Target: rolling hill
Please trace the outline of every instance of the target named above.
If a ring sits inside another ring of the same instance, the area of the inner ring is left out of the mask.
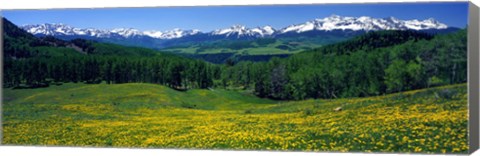
[[[197,89],[181,92],[159,85],[134,83],[113,85],[101,84],[90,85],[82,84],[66,84],[47,88],[29,89],[4,89],[3,96],[2,126],[3,128],[2,143],[6,145],[86,146],[101,147],[127,147],[201,149],[280,150],[365,152],[378,151],[385,152],[440,153],[464,153],[468,152],[467,139],[467,97],[465,84],[440,87],[375,97],[338,99],[312,99],[300,101],[280,102],[259,98],[241,92],[218,89],[213,90]],[[338,107],[342,107],[342,111],[333,111]]]

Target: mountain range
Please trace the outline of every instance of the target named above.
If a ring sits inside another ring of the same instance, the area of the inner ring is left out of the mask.
[[[126,45],[132,45],[159,49],[171,46],[181,45],[187,43],[197,43],[205,41],[226,40],[239,40],[263,38],[281,38],[285,37],[312,36],[330,34],[345,36],[352,36],[370,31],[387,30],[412,30],[432,32],[449,32],[459,29],[451,27],[432,18],[421,20],[414,19],[412,20],[401,20],[393,17],[383,18],[374,18],[365,16],[357,17],[345,17],[336,15],[332,15],[324,18],[319,18],[298,24],[293,24],[283,28],[276,29],[269,25],[260,27],[248,28],[242,25],[234,25],[228,28],[219,29],[208,32],[203,32],[197,29],[189,30],[183,30],[178,28],[166,31],[158,31],[152,30],[146,31],[142,31],[132,28],[120,28],[109,30],[104,30],[92,28],[78,28],[63,24],[49,24],[51,23],[26,25],[20,27],[35,36],[54,36],[66,40],[77,38],[89,39]]]

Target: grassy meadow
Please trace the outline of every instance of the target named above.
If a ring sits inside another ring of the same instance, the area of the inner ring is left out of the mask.
[[[227,53],[231,53],[233,52],[237,54],[252,55],[261,55],[270,54],[268,55],[277,54],[292,54],[307,50],[308,49],[312,49],[313,46],[307,45],[309,46],[294,47],[290,49],[281,49],[276,47],[282,45],[281,43],[275,42],[277,43],[261,47],[254,47],[238,49],[236,50],[228,48],[218,47],[214,48],[210,48],[203,51],[199,50],[203,47],[199,46],[193,46],[187,47],[173,48],[169,48],[163,49],[161,50],[165,52],[176,53],[197,54],[210,54]]]
[[[298,101],[277,101],[259,98],[244,90],[237,91],[218,89],[193,89],[183,92],[174,90],[165,86],[145,83],[107,84],[95,84],[67,83],[62,85],[33,89],[15,89],[7,88],[3,90],[2,122],[3,130],[3,144],[12,145],[84,146],[95,147],[112,147],[169,148],[198,149],[270,150],[329,151],[435,153],[464,153],[468,152],[467,129],[467,84],[453,85],[364,98],[316,99],[310,99]],[[343,111],[333,111],[338,107],[342,107]]]

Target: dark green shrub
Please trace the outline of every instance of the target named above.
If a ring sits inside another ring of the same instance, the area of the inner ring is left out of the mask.
[[[313,112],[315,111],[309,108],[307,108],[303,110],[303,114],[307,116],[314,115],[315,112]]]
[[[181,107],[189,109],[192,109],[196,107],[196,105],[192,105],[184,102],[182,102]]]
[[[443,89],[435,93],[436,98],[444,99],[449,100],[453,99],[453,97],[457,94],[457,90],[449,89]]]

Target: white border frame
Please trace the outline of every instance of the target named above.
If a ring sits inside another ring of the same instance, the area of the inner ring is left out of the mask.
[[[430,2],[469,2],[466,0],[371,0],[264,0],[260,1],[256,0],[231,0],[227,1],[217,0],[185,0],[165,1],[143,0],[76,0],[71,1],[61,0],[0,0],[0,14],[1,10],[22,9],[49,9],[72,8],[102,8],[125,7],[156,7],[179,6],[219,6],[242,5],[271,5],[294,4],[323,4],[366,3],[389,3]],[[27,146],[0,146],[0,151],[1,155],[47,155],[51,156],[62,155],[118,155],[207,155],[228,155],[232,156],[241,155],[316,155],[408,155],[410,154],[375,154],[353,153],[304,152],[288,152],[246,151],[197,150],[156,149],[139,149],[117,148],[92,148],[70,147],[49,147]],[[469,139],[470,153],[476,152],[473,155],[480,155],[480,151],[475,152],[479,146],[480,119],[479,114],[479,97],[480,93],[479,84],[479,35],[479,7],[477,0],[471,0],[469,7],[468,48],[468,80],[469,88],[468,92],[469,96]],[[2,35],[0,35],[0,51],[2,51],[3,45]],[[0,61],[3,60],[3,53],[0,57]],[[0,68],[0,73],[2,73],[3,68]],[[0,132],[0,142],[2,137],[3,138]],[[2,81],[2,77],[0,77],[0,84]],[[2,129],[0,124],[0,131]]]

